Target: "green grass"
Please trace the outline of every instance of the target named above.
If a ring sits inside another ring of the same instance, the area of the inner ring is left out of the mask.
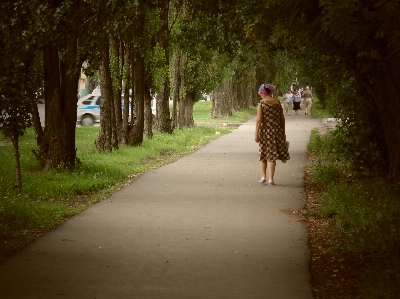
[[[334,225],[333,229],[347,241],[335,250],[343,250],[346,255],[354,256],[354,263],[368,264],[363,277],[359,278],[364,282],[363,293],[360,298],[372,299],[385,298],[399,298],[400,290],[400,187],[400,183],[390,183],[381,178],[372,176],[367,174],[353,173],[345,163],[341,164],[331,159],[327,153],[332,141],[329,136],[321,137],[314,131],[311,136],[311,140],[308,146],[319,158],[319,163],[308,169],[310,176],[310,182],[322,190],[322,194],[316,201],[321,205],[317,214],[321,217],[331,217]]]
[[[320,119],[326,118],[330,118],[334,117],[330,114],[324,109],[323,108],[318,98],[314,96],[313,99],[314,100],[312,106],[311,111],[311,115],[313,118]]]
[[[99,127],[76,127],[76,140],[77,156],[81,162],[76,165],[76,170],[71,172],[60,169],[52,170],[42,170],[38,162],[32,154],[32,149],[37,148],[33,129],[28,129],[25,135],[20,138],[20,146],[22,182],[23,186],[22,190],[13,190],[14,180],[14,163],[13,148],[9,140],[0,133],[0,155],[1,159],[0,170],[0,260],[15,252],[42,234],[58,226],[61,222],[106,197],[125,184],[133,180],[148,170],[170,163],[185,155],[194,151],[212,140],[229,133],[233,128],[196,126],[182,130],[176,130],[171,134],[163,134],[156,132],[151,140],[146,138],[142,144],[136,147],[122,146],[119,150],[115,150],[111,153],[99,153],[94,145],[94,140],[98,137]],[[247,112],[235,112],[233,117],[217,121],[224,122],[242,122],[249,118],[253,112],[250,108]],[[209,108],[209,103],[201,102],[194,105],[194,114],[195,118]],[[204,115],[199,119],[205,119]]]
[[[250,108],[238,111],[233,110],[231,116],[229,116],[218,118],[212,118],[210,113],[212,106],[212,101],[203,101],[195,104],[193,109],[194,121],[197,122],[223,123],[240,123],[252,116],[255,116],[257,112],[257,107],[250,107]]]

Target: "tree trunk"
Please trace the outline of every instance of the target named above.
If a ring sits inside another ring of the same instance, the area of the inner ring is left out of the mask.
[[[48,45],[44,48],[43,53],[44,80],[45,116],[45,129],[43,135],[37,130],[37,142],[39,149],[33,152],[43,167],[49,167],[53,168],[62,167],[70,169],[74,168],[76,156],[75,142],[76,120],[76,108],[78,89],[77,83],[80,76],[80,64],[76,61],[77,51],[78,29],[69,31],[62,46]],[[71,7],[70,15],[73,22],[78,22],[77,18],[78,12],[83,4],[80,0],[73,0],[74,3]],[[59,4],[57,2],[49,1],[49,5],[54,8]],[[40,129],[37,125],[35,129]]]
[[[149,140],[153,137],[153,132],[152,128],[153,124],[153,118],[151,106],[151,102],[152,98],[150,92],[150,90],[146,87],[144,91],[144,133]]]
[[[211,116],[214,118],[218,118],[232,115],[232,105],[231,96],[232,87],[231,80],[229,80],[224,83],[215,90],[212,99],[212,103]]]
[[[101,151],[112,152],[112,129],[111,125],[112,117],[112,86],[111,75],[109,65],[109,44],[103,39],[103,45],[101,53],[102,62],[100,67],[100,71],[101,91],[102,97],[100,107],[101,111],[100,118],[100,131],[98,139],[95,142],[96,147]]]
[[[388,179],[392,181],[400,181],[400,119],[399,115],[400,107],[399,93],[400,87],[400,61],[398,57],[394,57],[386,61],[385,61],[375,69],[375,78],[374,88],[376,92],[373,94],[378,108],[381,121],[383,126],[385,139],[386,139],[388,162]]]
[[[39,148],[39,150],[33,152],[43,167],[56,168],[60,166],[71,168],[74,166],[75,154],[75,149],[72,153],[68,151],[66,143],[67,139],[66,128],[67,128],[61,110],[62,94],[61,78],[65,77],[65,66],[63,69],[59,60],[59,53],[57,47],[49,47],[44,50],[44,55],[43,59],[44,63],[44,93],[46,109],[45,110],[45,132],[42,140],[37,140]],[[76,111],[75,113],[75,127],[76,125]],[[77,96],[75,93],[75,98],[77,101]],[[76,110],[76,100],[74,106]]]
[[[125,75],[126,73],[125,80],[126,83],[124,89],[124,105],[123,116],[122,129],[122,133],[121,144],[128,144],[128,139],[129,132],[134,120],[134,116],[131,110],[133,106],[133,99],[131,99],[130,91],[132,84],[131,74],[132,72],[132,57],[131,42],[126,42],[125,61],[126,68]],[[131,118],[129,121],[129,115],[131,112]]]
[[[170,80],[169,76],[165,76],[163,86],[157,97],[157,129],[161,132],[168,133],[172,133],[171,121],[169,108],[170,86]],[[160,44],[164,51],[165,59],[165,67],[169,69],[169,31],[168,24],[169,2],[164,0],[159,0],[160,14],[160,18],[162,22],[159,37]]]
[[[186,92],[186,97],[184,111],[184,125],[187,127],[191,127],[194,125],[193,114],[193,107],[194,103],[195,93],[188,92],[187,94]]]
[[[122,90],[123,80],[124,58],[124,50],[121,44],[120,40],[114,40],[113,44],[114,56],[117,62],[115,71],[116,77],[116,82],[115,82],[117,86],[116,91],[114,104],[115,118],[116,127],[118,132],[121,130],[122,124],[122,111],[121,107],[122,101]]]
[[[176,127],[178,122],[177,121],[178,109],[177,111],[179,101],[180,93],[180,89],[182,82],[182,69],[181,65],[182,51],[180,48],[175,54],[173,73],[173,99],[172,118],[172,122],[171,127],[174,128]]]
[[[14,188],[22,189],[22,182],[21,173],[20,162],[19,143],[19,136],[18,134],[14,134],[12,141],[14,150],[14,154],[15,174],[15,183]]]
[[[136,52],[133,67],[134,91],[135,113],[136,118],[133,126],[129,134],[129,138],[128,143],[135,146],[140,144],[143,142],[144,122],[144,89],[145,85],[144,70],[144,57],[142,57],[140,52]]]

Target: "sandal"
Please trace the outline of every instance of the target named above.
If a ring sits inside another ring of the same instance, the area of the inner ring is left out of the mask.
[[[272,180],[272,182],[269,182],[268,185],[271,186],[275,186],[275,184]]]
[[[260,179],[258,183],[262,183],[261,184],[266,182],[266,180],[261,179],[261,181]]]

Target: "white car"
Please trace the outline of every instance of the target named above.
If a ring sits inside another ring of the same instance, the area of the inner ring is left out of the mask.
[[[83,126],[91,126],[95,124],[100,122],[100,104],[102,99],[101,94],[95,93],[97,94],[90,94],[86,96],[78,101],[77,110],[77,121]],[[153,122],[156,118],[156,109],[152,107]]]
[[[77,108],[77,122],[78,122],[83,126],[91,126],[95,123],[101,122],[100,121],[100,109],[101,95],[99,94],[89,94],[83,98],[78,101]]]

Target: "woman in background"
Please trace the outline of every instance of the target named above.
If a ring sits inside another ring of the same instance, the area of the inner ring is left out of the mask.
[[[304,101],[305,111],[305,115],[309,115],[312,106],[313,98],[312,93],[309,88],[308,85],[303,93]]]
[[[300,106],[301,102],[301,97],[299,93],[295,87],[293,90],[293,110],[295,110],[295,115],[299,115]]]

